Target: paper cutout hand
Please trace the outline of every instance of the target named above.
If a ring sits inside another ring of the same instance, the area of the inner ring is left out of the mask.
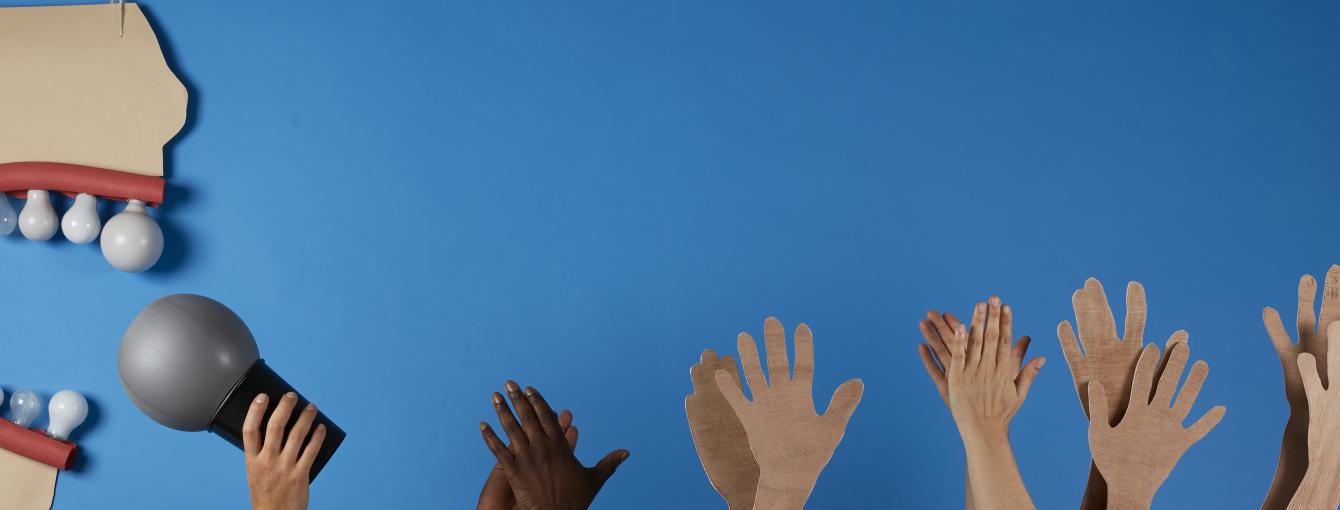
[[[1225,406],[1216,406],[1188,428],[1181,426],[1196,400],[1208,372],[1208,363],[1196,361],[1174,404],[1173,397],[1189,356],[1189,348],[1185,342],[1175,344],[1162,374],[1158,376],[1159,350],[1153,343],[1144,349],[1138,361],[1129,395],[1129,404],[1121,421],[1115,426],[1110,425],[1109,398],[1101,382],[1091,382],[1088,391],[1094,414],[1090,422],[1089,440],[1094,460],[1108,485],[1108,509],[1149,508],[1154,495],[1186,450],[1202,438],[1219,423],[1226,411]],[[1148,396],[1157,374],[1159,380],[1151,400]]]
[[[516,498],[500,464],[495,463],[488,476],[482,489],[476,510],[516,510]],[[573,417],[570,411],[564,410],[559,413],[559,424],[570,447],[575,450],[579,435],[579,429],[572,424]]]
[[[628,456],[627,450],[616,450],[608,454],[594,468],[586,468],[577,460],[555,413],[537,390],[527,387],[524,396],[516,382],[507,381],[506,388],[516,415],[509,409],[501,394],[493,393],[493,403],[500,422],[510,441],[510,445],[504,445],[490,426],[482,421],[480,425],[481,433],[486,444],[503,470],[514,495],[517,509],[530,510],[585,509],[591,504],[599,490]]]
[[[1320,363],[1319,372],[1323,385],[1328,381],[1328,343],[1324,335],[1329,325],[1340,320],[1340,265],[1333,265],[1328,271],[1322,299],[1320,322],[1314,310],[1318,282],[1310,275],[1304,275],[1299,281],[1296,326],[1299,342],[1295,344],[1284,326],[1278,311],[1270,307],[1264,308],[1263,319],[1267,331],[1281,361],[1286,397],[1290,406],[1291,414],[1283,435],[1277,470],[1262,510],[1278,510],[1288,506],[1304,475],[1308,470],[1308,403],[1299,371],[1299,354],[1309,353]]]
[[[733,387],[738,391],[740,387],[738,371],[734,358],[730,356],[719,357],[712,349],[703,351],[699,363],[693,366],[690,371],[694,392],[685,398],[685,407],[693,440],[702,464],[713,486],[733,510],[745,510],[753,508],[759,476],[759,468],[750,449],[746,432],[735,412],[717,387],[715,375],[718,370],[725,371],[732,376]]]
[[[1340,503],[1340,389],[1333,383],[1328,385],[1323,379],[1319,367],[1319,359],[1310,353],[1305,352],[1298,355],[1297,364],[1307,403],[1309,422],[1307,429],[1307,460],[1306,473],[1287,508],[1302,510],[1325,508],[1336,508]],[[1325,365],[1329,381],[1336,381],[1340,376],[1340,349],[1329,349]],[[1330,342],[1340,342],[1340,322],[1332,322],[1326,330]]]
[[[1117,336],[1114,317],[1101,283],[1096,278],[1089,278],[1082,289],[1077,290],[1072,297],[1072,303],[1079,329],[1079,338],[1077,342],[1074,330],[1068,320],[1058,324],[1058,336],[1082,406],[1086,416],[1093,416],[1087,391],[1090,382],[1099,382],[1109,391],[1108,414],[1114,424],[1120,420],[1127,407],[1133,372],[1142,348],[1147,309],[1144,287],[1138,282],[1130,282],[1127,287],[1124,339]],[[1090,510],[1101,509],[1107,499],[1106,485],[1095,464],[1091,469],[1081,508]],[[1175,344],[1188,341],[1185,331],[1178,331],[1168,341],[1164,350],[1169,353]]]
[[[770,317],[765,322],[765,340],[769,377],[765,379],[755,341],[746,333],[741,333],[737,341],[742,365],[753,399],[748,401],[727,371],[718,369],[715,376],[717,385],[746,430],[751,450],[759,465],[760,477],[754,508],[782,509],[803,507],[820,473],[833,454],[863,393],[863,382],[858,379],[848,380],[836,390],[825,414],[819,415],[815,409],[812,393],[814,366],[812,333],[804,323],[795,332],[796,363],[793,378],[786,347],[786,338],[780,321]]]

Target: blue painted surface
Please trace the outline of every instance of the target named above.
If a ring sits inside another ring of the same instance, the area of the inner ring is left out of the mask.
[[[84,390],[96,407],[94,422],[80,438],[87,462],[60,479],[56,508],[242,508],[248,502],[241,454],[216,438],[167,430],[140,414],[123,394],[114,364],[120,333],[142,306],[164,293],[196,291],[228,303],[251,325],[266,358],[346,429],[350,437],[314,487],[314,508],[468,508],[492,462],[476,431],[491,412],[487,395],[512,376],[576,412],[587,463],[620,446],[633,454],[597,500],[597,508],[710,508],[723,506],[701,472],[682,413],[690,366],[704,347],[731,352],[738,330],[760,334],[765,315],[815,330],[820,406],[845,378],[863,377],[867,394],[811,501],[811,508],[953,508],[961,505],[963,461],[957,433],[915,356],[916,320],[931,306],[966,313],[973,301],[997,291],[1016,307],[1017,326],[1050,361],[1013,426],[1013,442],[1028,486],[1040,508],[1074,507],[1089,465],[1084,420],[1053,331],[1070,314],[1070,294],[1090,274],[1105,280],[1115,303],[1126,280],[1141,280],[1149,290],[1151,339],[1188,328],[1194,353],[1213,367],[1196,412],[1227,404],[1225,422],[1186,455],[1155,500],[1163,508],[1254,508],[1268,489],[1286,413],[1278,362],[1259,317],[1268,304],[1292,314],[1297,278],[1340,261],[1336,192],[1340,188],[1339,7],[1331,2],[1194,1],[1111,4],[1064,2],[858,2],[821,6],[796,2],[252,2],[145,2],[193,101],[189,128],[171,148],[167,259],[150,275],[126,275],[109,269],[95,247],[0,238],[6,293],[0,387]]]

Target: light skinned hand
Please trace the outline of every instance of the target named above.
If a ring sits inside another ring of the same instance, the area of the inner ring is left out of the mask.
[[[955,321],[953,333],[942,337],[934,320],[921,322],[921,328],[929,343],[942,345],[947,355],[939,358],[943,366],[942,372],[930,356],[934,349],[924,345],[919,350],[933,380],[944,379],[948,403],[960,433],[967,456],[969,508],[975,508],[980,501],[984,507],[1008,509],[1030,509],[1034,507],[1021,477],[1008,440],[1009,424],[1026,397],[1032,382],[1045,362],[1044,358],[1035,358],[1022,367],[1019,362],[1028,343],[1027,337],[1015,344],[1012,340],[1012,309],[993,296],[988,303],[978,303],[974,311],[971,330]]]
[[[848,422],[859,403],[864,384],[858,379],[849,380],[837,388],[824,415],[817,414],[813,399],[814,354],[812,333],[807,325],[801,324],[795,332],[796,363],[793,377],[782,324],[770,316],[765,322],[765,341],[769,375],[765,378],[755,341],[746,333],[741,333],[737,340],[740,358],[747,383],[753,398],[749,401],[726,371],[718,370],[715,376],[718,387],[740,419],[746,431],[749,443],[760,470],[755,507],[782,510],[803,507],[821,472],[841,440]]]
[[[313,432],[312,425],[317,415],[316,406],[310,404],[303,409],[285,442],[285,426],[289,421],[298,399],[296,394],[290,392],[284,395],[277,404],[262,433],[262,423],[269,401],[268,395],[260,394],[253,401],[243,422],[243,438],[247,472],[253,510],[304,510],[308,508],[311,467],[326,436],[326,426],[318,425]]]
[[[524,394],[514,381],[506,381],[505,388],[516,415],[501,394],[494,393],[492,399],[496,413],[510,444],[504,444],[486,422],[481,422],[480,429],[485,443],[502,469],[515,498],[515,508],[522,510],[579,510],[588,508],[602,487],[629,455],[627,450],[616,450],[608,454],[595,467],[587,468],[578,461],[555,412],[536,389],[527,387]]]

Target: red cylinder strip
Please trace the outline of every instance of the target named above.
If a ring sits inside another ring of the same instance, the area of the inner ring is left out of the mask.
[[[0,447],[14,453],[61,470],[67,470],[72,464],[77,452],[77,444],[58,440],[47,436],[42,432],[21,427],[7,420],[0,418]]]
[[[57,191],[69,194],[86,193],[114,200],[139,200],[154,208],[162,203],[164,198],[165,180],[159,177],[147,176],[82,165],[48,162],[14,162],[0,164],[0,192],[6,192],[23,198],[28,190],[40,190]]]

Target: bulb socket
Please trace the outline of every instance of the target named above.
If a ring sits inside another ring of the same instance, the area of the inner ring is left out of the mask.
[[[254,398],[263,393],[270,397],[270,403],[267,407],[262,422],[262,431],[269,420],[282,396],[290,392],[297,394],[298,401],[288,422],[285,426],[285,441],[309,402],[261,359],[252,365],[226,398],[210,424],[209,430],[238,448],[243,450],[242,428],[247,413]],[[310,479],[314,480],[345,439],[346,433],[319,409],[310,431],[315,431],[317,425],[326,425],[326,436],[311,468]],[[264,442],[264,432],[260,438]]]

